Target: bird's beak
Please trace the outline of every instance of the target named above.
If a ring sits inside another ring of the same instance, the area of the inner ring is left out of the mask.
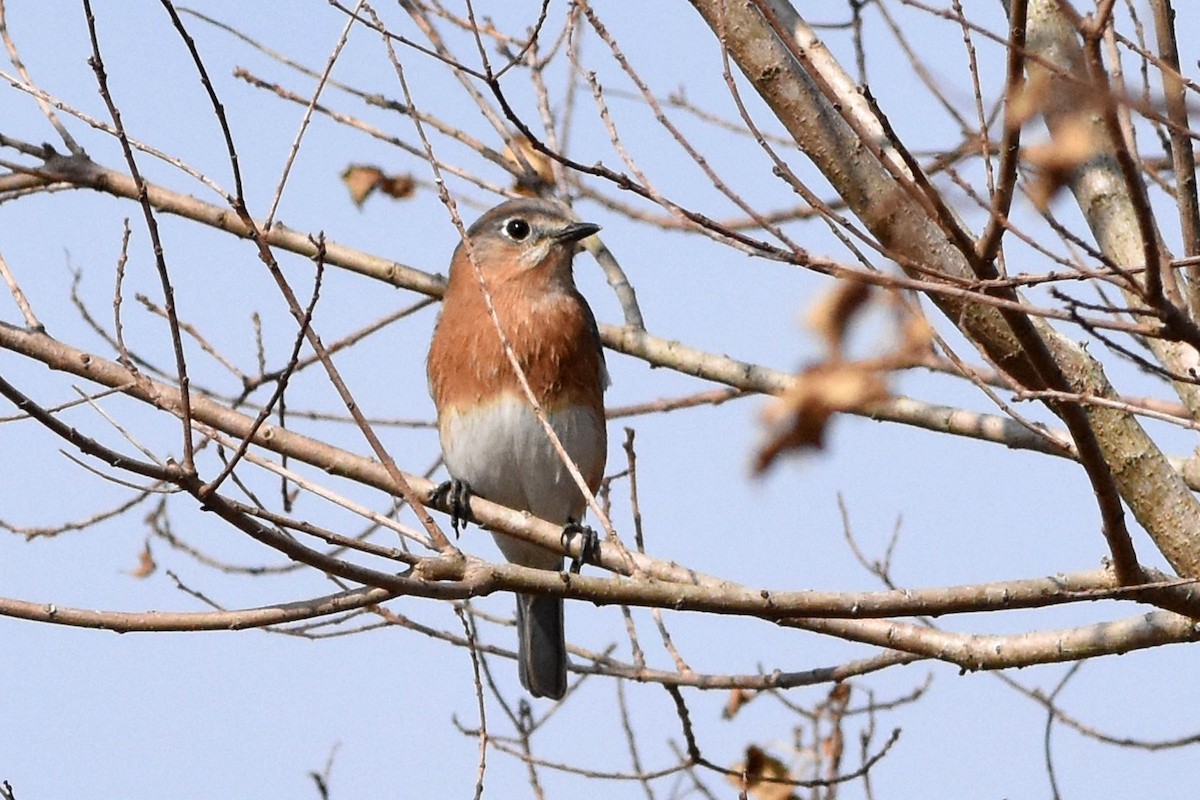
[[[601,229],[599,225],[583,222],[577,222],[566,226],[552,236],[557,242],[566,243],[578,242],[596,233]]]

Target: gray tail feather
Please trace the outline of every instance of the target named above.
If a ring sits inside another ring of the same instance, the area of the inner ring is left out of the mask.
[[[565,694],[567,680],[567,659],[563,623],[563,600],[557,597],[517,594],[517,622],[519,642],[519,675],[521,684],[535,697],[545,697],[557,700]]]

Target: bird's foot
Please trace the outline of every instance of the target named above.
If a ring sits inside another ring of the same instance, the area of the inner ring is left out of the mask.
[[[445,503],[448,509],[452,528],[457,538],[461,530],[465,529],[469,513],[469,503],[473,492],[468,482],[453,478],[436,487],[429,497],[433,503]]]
[[[580,554],[578,558],[572,558],[569,568],[571,573],[578,574],[584,563],[598,563],[600,542],[599,536],[595,530],[574,520],[569,520],[562,530],[561,541],[564,548],[568,547],[572,538],[577,535],[581,536],[580,547]]]

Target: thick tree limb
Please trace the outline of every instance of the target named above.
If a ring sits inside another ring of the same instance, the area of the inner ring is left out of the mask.
[[[838,108],[824,94],[753,3],[724,0],[690,0],[714,31],[724,31],[724,46],[777,117],[856,214],[904,268],[928,278],[930,270],[961,280],[976,277],[967,253],[956,245],[926,207],[901,187],[891,155],[865,145],[846,121],[864,101],[856,92],[838,96]],[[1186,540],[1200,536],[1200,504],[1134,416],[1114,408],[1050,406],[1068,421],[1077,410],[1087,417],[1087,432],[1072,426],[1077,445],[1084,447],[1092,437],[1098,462],[1087,464],[1103,509],[1112,507],[1104,487],[1106,473],[1126,504],[1181,576],[1200,577],[1200,542]],[[1031,359],[1024,340],[997,309],[962,299],[930,294],[930,299],[967,335],[994,364],[1026,388],[1045,385],[1046,376]],[[1073,390],[1116,399],[1100,365],[1083,348],[1037,320],[1030,322]],[[807,28],[789,4],[773,0],[768,4],[785,29]],[[1109,540],[1124,558],[1119,538]],[[849,108],[844,117],[839,108]]]

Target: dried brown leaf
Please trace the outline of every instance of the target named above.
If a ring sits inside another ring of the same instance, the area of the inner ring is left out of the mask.
[[[836,282],[833,288],[825,293],[811,307],[806,315],[806,324],[823,339],[831,359],[841,359],[847,330],[857,312],[863,308],[871,293],[871,285],[861,281],[843,279]]]
[[[514,186],[514,191],[527,196],[538,196],[543,194],[545,189],[554,185],[554,175],[550,159],[535,149],[525,137],[519,137],[512,140],[504,151],[504,157],[514,167],[517,177]]]
[[[851,692],[851,684],[844,682],[839,682],[832,687],[827,695],[826,702],[826,706],[837,711],[843,710],[848,703]]]
[[[740,710],[745,705],[754,698],[756,693],[739,688],[735,688],[729,694],[726,706],[722,714],[723,718],[728,719],[732,719]]]
[[[380,181],[384,179],[384,175],[382,171],[375,167],[364,165],[350,165],[343,171],[341,178],[349,191],[351,198],[355,205],[360,207],[368,196],[372,193]]]
[[[143,579],[153,574],[157,570],[157,565],[154,559],[150,548],[149,541],[145,542],[143,550],[139,553],[138,560],[138,566],[133,570],[128,573],[133,577],[139,579]]]
[[[905,366],[925,363],[933,350],[933,328],[924,316],[914,313],[906,315],[900,331],[900,341],[895,351],[895,356],[898,364]]]
[[[1031,200],[1039,210],[1044,211],[1057,193],[1070,182],[1076,169],[1092,158],[1100,150],[1088,115],[1079,114],[1062,123],[1055,132],[1051,142],[1027,147],[1023,151],[1024,160],[1039,171],[1037,178],[1030,187],[1029,194]]]
[[[394,199],[405,199],[410,197],[414,194],[415,188],[415,181],[410,174],[386,176],[384,180],[379,183],[378,188],[381,192]]]
[[[823,447],[825,432],[831,417],[837,412],[856,411],[890,397],[884,374],[872,366],[858,362],[827,362],[810,367],[799,375],[793,385],[764,411],[764,420],[768,428],[768,440],[759,450],[753,467],[756,474],[761,474],[782,453],[790,450],[808,448],[819,449]]]
[[[732,784],[758,800],[793,800],[796,796],[789,785],[773,781],[791,781],[795,780],[783,762],[767,753],[755,744],[747,747],[744,761],[731,768],[740,775],[728,777]]]
[[[838,773],[840,766],[840,762],[844,752],[844,736],[840,724],[821,742],[821,758],[827,766],[826,774],[832,777]]]
[[[395,199],[404,199],[412,196],[415,189],[415,182],[411,174],[389,175],[373,165],[352,164],[343,171],[341,177],[349,192],[352,200],[360,208],[367,198],[376,190]]]
[[[1039,69],[1029,79],[1022,82],[1009,94],[1006,123],[1010,127],[1017,128],[1022,126],[1041,111],[1051,96],[1050,73]]]

